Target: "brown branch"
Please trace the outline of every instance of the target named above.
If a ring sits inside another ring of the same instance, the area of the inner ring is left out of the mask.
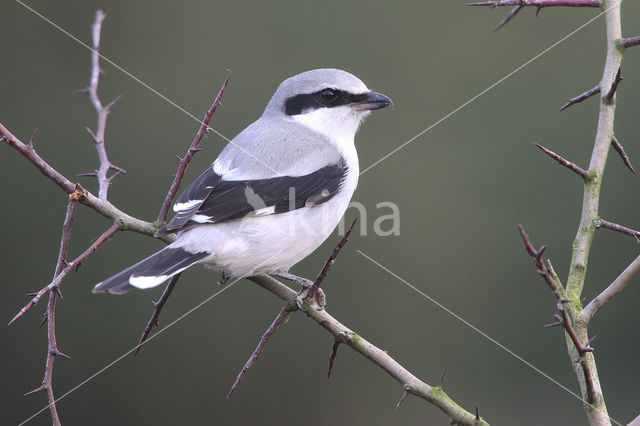
[[[487,1],[470,3],[466,6],[487,6],[493,8],[507,6],[520,6],[535,7],[539,8],[559,6],[566,7],[601,7],[601,0],[500,0],[496,1]]]
[[[180,277],[181,273],[179,273],[171,278],[159,300],[155,302],[152,302],[154,306],[154,311],[152,315],[144,329],[136,350],[133,356],[136,356],[142,347],[149,335],[153,327],[159,325],[158,320],[161,312],[166,302],[172,293],[172,292]]]
[[[626,153],[623,147],[619,142],[615,136],[612,139],[611,143],[612,147],[616,150],[627,168],[635,175],[637,175],[636,174],[635,170],[631,164],[629,156]]]
[[[335,262],[340,252],[347,242],[356,222],[357,222],[357,217],[356,217],[340,241],[334,249],[330,256],[325,263],[323,267],[312,285],[307,291],[305,298],[307,300],[314,298],[320,286],[327,276],[330,269]]]
[[[626,285],[640,270],[640,256],[637,256],[631,263],[612,283],[595,298],[581,311],[582,316],[587,322],[591,320],[597,312],[609,302],[612,298],[623,290]]]
[[[603,97],[604,103],[608,104],[612,103],[619,84],[623,79],[623,78],[621,74],[621,67],[619,67],[611,86],[609,90],[605,96]]]
[[[579,355],[580,359],[578,360],[581,364],[587,387],[587,398],[589,403],[594,403],[596,385],[594,376],[589,366],[584,360],[586,354],[594,350],[590,345],[592,339],[583,344],[575,331],[566,306],[572,302],[567,298],[567,294],[550,262],[545,263],[542,256],[547,246],[542,246],[540,249],[536,250],[531,242],[522,225],[518,225],[519,231],[526,249],[528,253],[533,260],[537,268],[537,273],[543,277],[553,292],[556,297],[557,302],[556,307],[560,315],[554,315],[557,321],[544,327],[558,326],[562,326],[574,345]]]
[[[523,9],[523,5],[519,5],[514,7],[504,19],[495,27],[493,31],[495,32],[502,28],[504,26],[509,22]]]
[[[338,321],[325,310],[308,309],[307,315],[329,332],[332,336],[362,355],[382,369],[393,378],[400,383],[407,392],[434,404],[451,418],[453,424],[468,425],[485,425],[489,424],[483,419],[476,419],[475,414],[466,411],[455,402],[441,389],[431,386],[420,380],[395,360],[385,351],[377,347]],[[289,287],[269,276],[262,275],[247,278],[279,297],[291,306],[295,305],[298,294]]]
[[[291,306],[286,306],[281,310],[272,323],[263,335],[256,348],[238,375],[235,381],[226,397],[228,400],[246,375],[249,369],[255,364],[271,337],[292,311],[297,310],[297,306],[293,305]]]
[[[198,146],[203,137],[208,131],[208,125],[212,117],[220,103],[223,94],[230,79],[231,74],[230,71],[227,77],[221,87],[214,101],[204,118],[201,125],[184,157],[180,159],[179,166],[173,182],[166,196],[160,211],[156,222],[160,228],[166,223],[166,220],[170,206],[179,188],[186,169],[193,156],[199,151]]]
[[[584,179],[588,178],[589,174],[586,170],[583,169],[550,150],[537,143],[533,143],[535,145],[552,158],[556,160],[559,164],[568,168],[573,171]]]
[[[256,348],[238,375],[227,396],[227,400],[237,388],[250,369],[256,362],[266,346],[268,342],[278,328],[291,312],[298,310],[298,306],[305,304],[311,304],[316,299],[320,286],[327,276],[338,255],[347,242],[357,220],[357,217],[352,223],[336,246],[327,260],[311,286],[307,288],[303,287],[297,295],[297,298],[301,298],[302,303],[298,303],[300,299],[293,305],[287,304],[279,313],[271,325],[264,334],[261,339]],[[334,339],[334,342],[330,358],[330,364],[328,376],[330,376],[337,353],[337,347],[341,340]],[[324,309],[324,300],[320,304],[320,309]]]
[[[619,40],[619,44],[626,49],[626,48],[638,45],[640,45],[640,36],[635,36],[637,37],[628,38],[624,38]]]
[[[65,267],[56,276],[53,281],[36,293],[34,295],[31,301],[14,316],[8,324],[10,325],[30,309],[37,304],[42,297],[51,291],[56,289],[69,272],[75,268],[79,267],[82,262],[87,259],[90,255],[113,235],[120,230],[120,224],[114,224],[106,231],[88,248],[79,256],[70,263],[65,263]]]
[[[58,350],[56,334],[55,317],[55,313],[56,301],[59,294],[59,287],[55,287],[55,291],[50,291],[49,296],[49,301],[44,319],[47,323],[47,336],[48,348],[45,366],[44,378],[40,386],[24,395],[28,395],[42,391],[46,391],[48,404],[51,416],[52,424],[55,426],[61,425],[54,396],[52,380],[55,357],[59,355],[66,358],[70,358]],[[70,199],[67,206],[65,218],[63,224],[63,229],[58,257],[54,273],[54,279],[61,273],[66,263],[66,259],[70,238],[72,225],[75,214],[77,201]]]
[[[571,98],[557,111],[559,112],[564,110],[575,104],[579,103],[599,93],[600,93],[601,89],[599,84],[591,89],[573,98]]]
[[[600,218],[597,222],[596,225],[599,227],[623,233],[640,239],[640,232],[632,229]]]
[[[95,174],[98,180],[99,186],[98,198],[106,200],[109,187],[114,178],[121,173],[126,173],[124,170],[114,165],[109,161],[105,146],[105,134],[107,117],[115,103],[120,99],[120,95],[107,105],[103,106],[98,95],[99,76],[102,71],[99,63],[100,57],[99,53],[102,23],[107,16],[99,9],[95,14],[95,20],[92,26],[92,38],[93,42],[92,57],[92,66],[90,84],[86,91],[98,115],[97,129],[95,133],[88,128],[86,129],[94,142],[98,153],[100,165]],[[109,178],[108,174],[112,169],[116,172]]]

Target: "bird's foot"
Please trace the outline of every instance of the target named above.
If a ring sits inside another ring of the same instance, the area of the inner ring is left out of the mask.
[[[303,307],[304,301],[308,296],[309,289],[313,286],[314,282],[308,279],[290,273],[286,271],[281,271],[272,275],[297,283],[302,287],[295,297],[295,301],[298,309],[307,312]],[[318,305],[318,310],[324,310],[326,305],[326,296],[321,288],[317,288],[315,294],[315,299]]]

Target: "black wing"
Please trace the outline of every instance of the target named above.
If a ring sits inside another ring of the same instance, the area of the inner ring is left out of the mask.
[[[342,161],[337,164],[324,167],[312,173],[302,176],[283,176],[259,180],[225,181],[210,168],[191,184],[179,198],[174,208],[177,212],[176,216],[157,233],[164,234],[177,232],[199,224],[217,223],[243,217],[249,214],[263,215],[287,212],[307,206],[319,205],[331,199],[338,191],[348,169],[345,163]]]

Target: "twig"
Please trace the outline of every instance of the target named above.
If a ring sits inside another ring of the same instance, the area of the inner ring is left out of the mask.
[[[607,304],[612,298],[623,290],[626,285],[640,270],[640,256],[637,256],[631,263],[612,283],[595,298],[581,311],[582,316],[587,322],[591,320],[599,310]]]
[[[235,381],[226,397],[228,400],[246,375],[249,369],[255,364],[271,337],[292,311],[297,310],[295,305],[287,306],[283,308],[263,335],[256,348],[238,375]]]
[[[502,28],[504,26],[510,21],[523,9],[523,5],[519,5],[514,7],[504,19],[495,27],[493,31],[495,32]]]
[[[262,337],[258,345],[238,375],[227,396],[227,400],[237,388],[249,370],[257,360],[263,351],[266,345],[277,329],[292,311],[298,310],[298,303],[294,305],[286,305],[280,312]],[[327,276],[330,269],[335,262],[340,252],[347,242],[357,220],[356,217],[340,241],[336,246],[320,271],[312,285],[308,288],[304,288],[298,293],[298,297],[303,297],[303,301],[309,301],[314,300],[321,284]],[[329,378],[337,353],[337,349],[340,341],[335,339],[330,357]]]
[[[619,41],[619,43],[622,47],[626,48],[638,45],[640,45],[640,36],[635,36],[637,37],[628,38],[624,38]]]
[[[351,224],[340,241],[334,249],[330,256],[325,263],[323,267],[312,285],[308,290],[305,299],[309,300],[314,298],[320,286],[327,276],[330,269],[335,262],[340,252],[347,242],[356,222],[357,222],[357,216]]]
[[[612,102],[616,92],[619,84],[623,79],[623,78],[621,74],[621,67],[619,67],[614,80],[609,90],[603,99],[605,103],[609,104]]]
[[[155,302],[152,302],[154,306],[154,311],[152,315],[144,329],[140,339],[136,350],[133,356],[136,356],[142,347],[144,343],[148,337],[153,327],[158,325],[159,316],[166,302],[172,293],[172,292],[180,277],[181,273],[179,273],[172,277],[162,294],[159,300]]]
[[[166,220],[170,206],[179,188],[186,169],[193,156],[199,151],[198,146],[203,137],[208,131],[208,125],[212,117],[220,103],[223,94],[230,79],[231,74],[230,71],[227,77],[221,87],[214,101],[204,118],[201,125],[184,157],[180,159],[179,166],[173,182],[166,196],[160,211],[156,222],[160,228],[166,223]]]
[[[8,144],[15,149],[28,160],[44,175],[57,185],[68,194],[76,194],[77,200],[81,203],[91,208],[108,219],[120,224],[123,230],[129,230],[153,237],[158,228],[156,225],[136,218],[122,211],[107,200],[100,199],[73,182],[60,173],[43,159],[32,149],[21,141],[0,123],[0,133],[5,139]],[[175,240],[175,235],[166,235],[159,238],[162,241],[169,243]],[[79,187],[82,192],[77,192]]]
[[[601,89],[599,84],[591,89],[573,98],[571,98],[557,111],[559,112],[564,110],[575,104],[579,103],[599,93],[600,93]]]
[[[541,8],[546,7],[562,6],[565,7],[601,7],[601,0],[500,0],[496,1],[487,1],[470,3],[466,6],[488,6],[492,8],[506,6],[529,6]]]
[[[99,61],[100,57],[99,53],[102,23],[107,16],[99,9],[95,14],[95,20],[92,26],[92,38],[93,42],[92,57],[92,66],[90,84],[86,91],[98,115],[97,131],[95,133],[88,128],[85,128],[94,141],[99,158],[100,164],[99,168],[96,172],[96,176],[99,184],[99,193],[98,197],[103,200],[107,199],[108,189],[114,177],[121,173],[126,173],[124,170],[114,165],[109,161],[105,146],[105,134],[107,117],[115,103],[120,99],[121,95],[117,97],[107,105],[103,106],[98,95],[98,90],[99,78],[101,71]],[[107,176],[110,170],[115,170],[115,172],[111,177]]]
[[[433,404],[444,412],[456,423],[464,425],[489,425],[483,418],[476,422],[475,414],[466,411],[454,401],[442,390],[432,387],[420,380],[396,361],[385,351],[377,347],[339,322],[325,310],[309,309],[306,314],[329,332],[335,339],[339,339],[345,344],[361,354],[382,369],[393,378],[400,383],[407,392]],[[291,305],[295,304],[297,293],[286,285],[269,276],[262,275],[248,278]]]
[[[584,179],[588,178],[589,174],[586,170],[583,169],[550,150],[537,143],[533,143],[535,145],[552,158],[556,160],[560,164],[568,168],[573,171],[579,175]]]
[[[526,249],[536,265],[538,274],[543,277],[556,296],[557,302],[556,308],[560,314],[553,316],[558,320],[544,327],[549,327],[562,325],[578,353],[585,380],[586,386],[587,401],[591,404],[595,402],[596,384],[590,366],[584,360],[586,354],[593,351],[589,341],[583,344],[574,328],[568,312],[567,305],[571,302],[567,297],[566,293],[550,261],[544,262],[542,255],[547,246],[543,246],[537,251],[532,244],[522,225],[517,225]]]
[[[630,159],[626,153],[623,147],[619,142],[615,136],[612,139],[611,143],[612,147],[616,150],[627,168],[635,175],[637,175],[636,174],[635,170],[631,164]]]
[[[58,426],[61,424],[57,410],[53,388],[52,380],[55,357],[59,355],[66,358],[70,358],[58,350],[56,335],[55,318],[55,313],[56,301],[59,293],[56,291],[49,292],[49,300],[46,313],[44,319],[47,323],[47,336],[48,348],[45,366],[44,377],[41,386],[27,393],[26,395],[36,393],[42,391],[46,391],[48,404],[53,425]],[[54,273],[54,279],[61,273],[66,263],[66,259],[70,238],[72,225],[75,214],[77,202],[73,200],[69,200],[63,225],[63,229],[58,257]]]
[[[88,248],[79,256],[70,263],[65,263],[65,267],[57,274],[53,281],[35,294],[31,301],[14,316],[8,324],[10,325],[30,309],[37,304],[42,297],[51,291],[56,289],[69,272],[80,265],[86,259],[98,248],[112,236],[121,229],[118,223],[114,224],[106,231]]]
[[[640,232],[624,226],[605,220],[600,218],[596,220],[596,226],[607,229],[623,233],[637,238],[640,237]]]

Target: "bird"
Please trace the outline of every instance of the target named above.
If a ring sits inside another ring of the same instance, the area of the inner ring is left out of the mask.
[[[316,250],[334,230],[346,210],[358,183],[359,163],[354,141],[357,130],[371,111],[394,105],[388,96],[371,90],[357,77],[340,69],[325,68],[311,70],[292,76],[281,83],[268,103],[262,115],[230,141],[211,165],[183,191],[173,206],[175,215],[167,224],[158,230],[157,235],[177,234],[175,241],[145,259],[99,283],[93,289],[94,293],[124,294],[134,288],[145,289],[157,286],[193,265],[202,264],[221,273],[223,280],[267,274],[287,279],[308,286],[311,281],[290,273],[289,269]]]

